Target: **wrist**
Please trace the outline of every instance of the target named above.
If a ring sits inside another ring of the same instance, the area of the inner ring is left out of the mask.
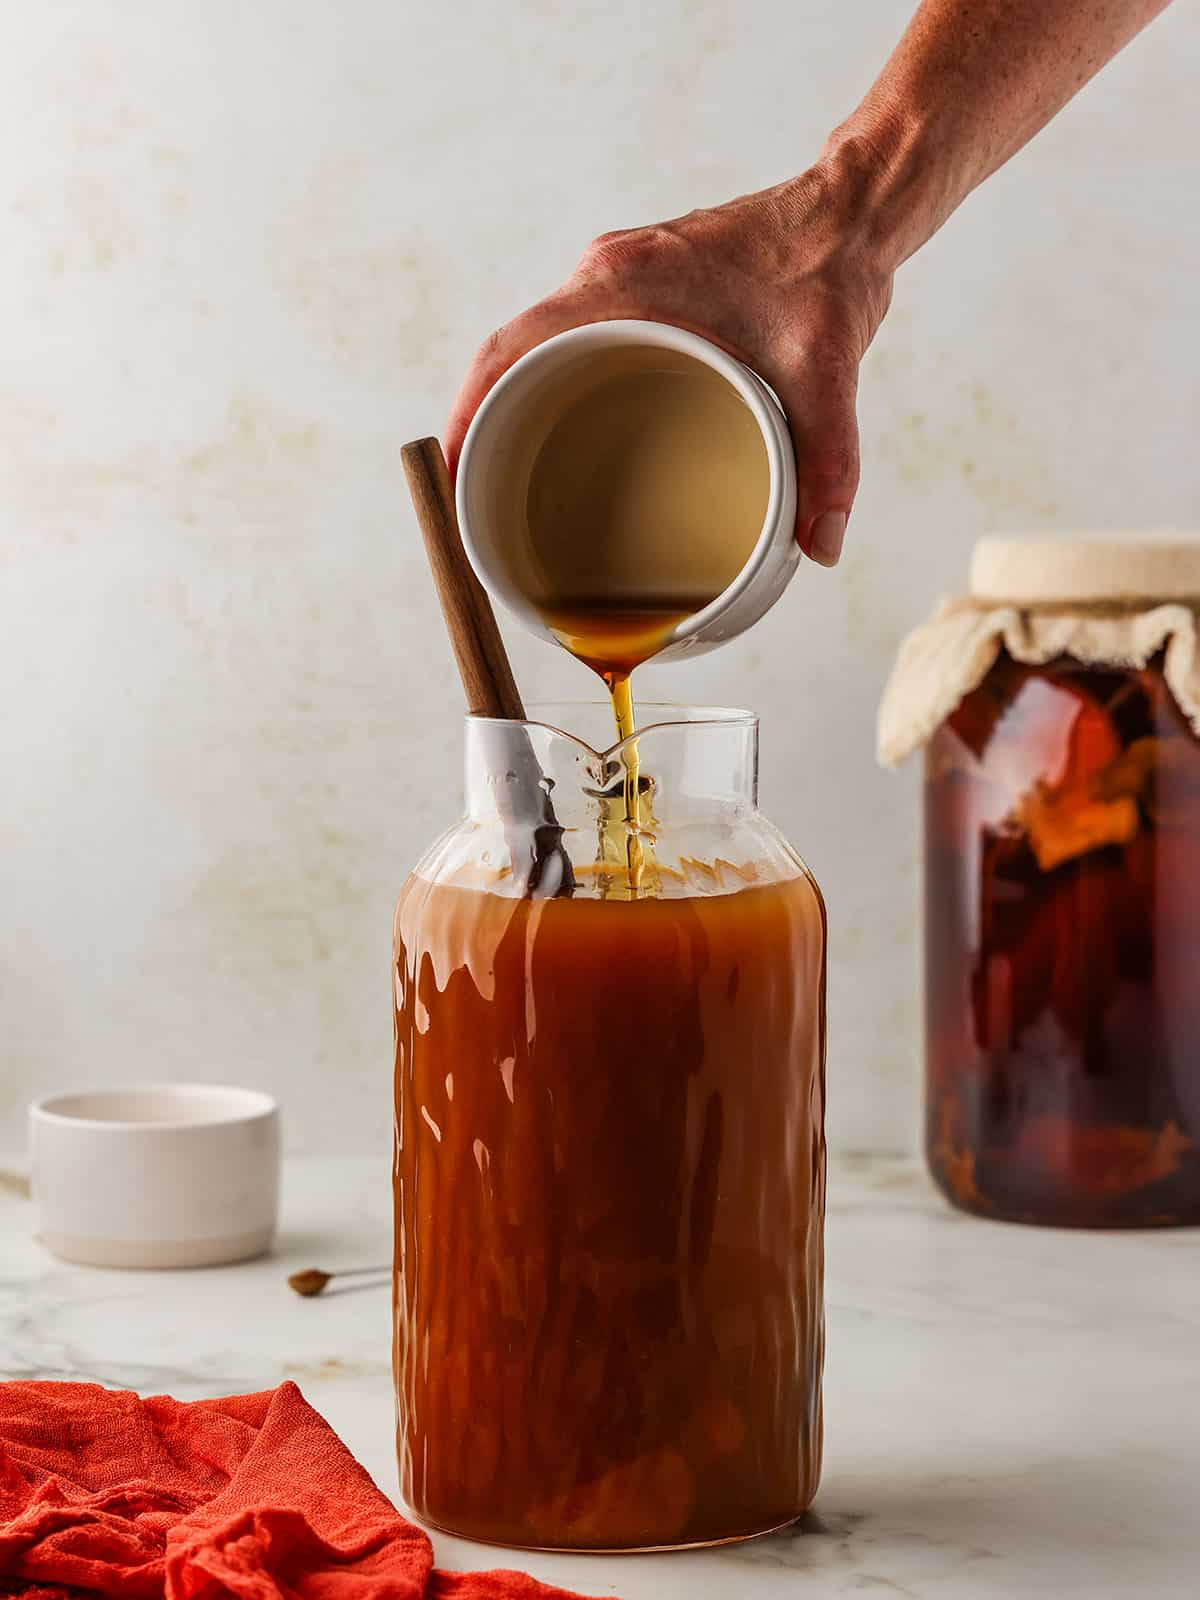
[[[919,116],[864,107],[831,133],[814,168],[820,175],[826,203],[851,252],[875,275],[890,279],[896,269],[935,232],[951,208],[936,188],[938,166],[927,157],[928,131]]]

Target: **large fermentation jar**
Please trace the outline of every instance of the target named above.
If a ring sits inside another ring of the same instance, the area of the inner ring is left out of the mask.
[[[523,1546],[598,1550],[686,1546],[741,1538],[794,1520],[814,1495],[821,1458],[822,1283],[825,923],[820,891],[797,856],[756,808],[757,721],[746,713],[659,707],[637,737],[642,790],[651,819],[630,856],[623,795],[625,745],[606,751],[562,730],[588,731],[577,706],[529,723],[467,722],[467,817],[426,854],[402,892],[396,916],[395,1362],[402,1494],[425,1521],[475,1539]],[[513,793],[533,772],[551,806],[526,830]]]
[[[1200,686],[1194,629],[1200,586],[1200,545],[1189,543],[988,541],[977,548],[969,598],[949,605],[906,645],[881,717],[883,753],[893,759],[926,734],[925,799],[926,1154],[936,1180],[954,1204],[982,1215],[1050,1225],[1120,1227],[1200,1222]]]

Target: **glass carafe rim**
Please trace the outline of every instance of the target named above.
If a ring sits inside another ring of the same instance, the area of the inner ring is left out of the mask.
[[[638,723],[631,735],[603,749],[598,749],[548,716],[535,714],[577,709],[593,711],[610,709],[607,699],[578,699],[534,701],[526,707],[527,715],[520,719],[495,718],[468,712],[465,718],[468,727],[479,725],[517,729],[541,729],[574,745],[599,762],[608,763],[619,757],[625,747],[650,734],[667,728],[690,727],[701,729],[726,728],[758,728],[758,715],[744,708],[686,704],[682,702],[656,701],[637,701],[637,713],[677,713],[673,715],[656,716],[652,721]]]

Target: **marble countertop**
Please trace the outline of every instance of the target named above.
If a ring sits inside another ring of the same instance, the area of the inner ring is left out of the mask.
[[[1195,1600],[1200,1586],[1200,1231],[1091,1236],[975,1222],[947,1209],[913,1162],[867,1157],[834,1164],[829,1185],[825,1476],[812,1513],[789,1532],[713,1552],[647,1557],[518,1556],[510,1563],[586,1593],[635,1600],[765,1600],[803,1595],[978,1600],[1034,1596]],[[188,1398],[261,1389],[292,1377],[388,1493],[395,1493],[387,1290],[381,1282],[301,1301],[284,1286],[288,1271],[388,1260],[389,1171],[367,1161],[292,1163],[285,1172],[283,1230],[274,1256],[242,1267],[183,1273],[136,1273],[72,1267],[51,1258],[29,1237],[29,1205],[16,1193],[0,1192],[0,1376],[86,1380]],[[438,1561],[449,1567],[496,1566],[498,1553],[437,1536]]]

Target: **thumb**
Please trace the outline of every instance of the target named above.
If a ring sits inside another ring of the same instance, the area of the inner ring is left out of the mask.
[[[772,383],[788,417],[795,455],[797,480],[797,509],[796,536],[803,552],[822,566],[836,566],[859,481],[860,464],[858,427],[856,413],[857,363],[809,358]]]

